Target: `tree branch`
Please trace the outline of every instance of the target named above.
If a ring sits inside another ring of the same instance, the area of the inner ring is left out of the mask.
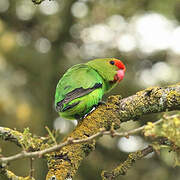
[[[116,167],[116,168],[109,172],[107,171],[103,171],[101,175],[103,180],[112,180],[116,178],[116,177],[120,175],[124,175],[126,174],[128,169],[132,167],[132,166],[136,161],[141,159],[147,155],[153,152],[153,147],[149,145],[149,146],[143,149],[144,150],[140,150],[136,152],[134,152],[129,154],[127,159],[122,163]]]
[[[153,152],[156,152],[156,148],[154,148],[153,144],[152,144],[141,150],[134,152],[133,152],[129,154],[127,159],[124,162],[119,164],[116,168],[109,172],[107,171],[103,171],[101,175],[103,180],[112,180],[119,176],[120,175],[125,175],[127,172],[133,165],[137,160],[140,160],[149,154]],[[157,143],[159,145],[166,145],[168,146],[173,143],[166,138],[162,137],[160,138],[159,138],[154,142]]]
[[[47,140],[48,139],[44,137],[40,137],[34,136],[34,138],[30,132],[29,133],[29,128],[25,128],[23,133],[19,132],[20,131],[9,129],[11,128],[4,127],[0,127],[0,137],[2,140],[9,141],[14,143],[18,146],[23,148],[24,150],[31,151],[36,151],[41,149],[41,145],[43,145],[44,147],[45,142],[43,142]]]
[[[8,157],[0,157],[0,163],[4,165],[11,161],[22,158],[26,158],[41,157],[45,155],[48,161],[49,165],[49,171],[47,176],[47,180],[55,178],[54,177],[58,180],[65,179],[69,177],[73,177],[77,170],[80,163],[83,159],[86,156],[94,149],[95,145],[96,139],[103,135],[120,136],[127,136],[141,131],[147,126],[143,126],[139,128],[126,132],[119,133],[114,130],[119,127],[121,122],[127,121],[131,119],[136,119],[144,114],[155,112],[160,112],[168,110],[180,110],[180,85],[177,84],[173,86],[162,88],[154,87],[156,88],[149,88],[134,95],[124,99],[120,99],[120,96],[111,96],[108,100],[107,104],[99,106],[96,110],[89,115],[82,121],[78,125],[74,131],[65,139],[63,143],[58,144],[51,147],[47,144],[42,145],[43,143],[43,138],[33,137],[29,131],[29,129],[25,129],[23,133],[7,128],[0,127],[0,137],[4,139],[9,141],[14,142],[18,145],[23,147],[25,149],[21,153]],[[161,123],[162,119],[152,124],[155,125]],[[33,151],[36,150],[35,152],[26,152],[29,151]]]
[[[121,99],[120,96],[113,96],[109,97],[106,105],[101,105],[81,122],[80,121],[76,129],[63,141],[65,141],[69,138],[76,139],[80,139],[86,138],[95,134],[99,132],[103,128],[110,130],[113,123],[115,129],[119,128],[120,124],[131,119],[137,120],[141,116],[145,114],[163,112],[165,111],[178,110],[180,109],[180,83],[172,86],[162,88],[158,87],[149,88],[139,92],[134,95],[127,98]],[[47,156],[49,171],[46,178],[48,180],[53,178],[51,177],[56,177],[57,180],[63,180],[69,177],[73,177],[75,174],[81,162],[89,153],[95,149],[95,145],[96,141],[94,140],[91,142],[87,142],[79,144],[68,145],[64,147],[59,151],[51,153]]]

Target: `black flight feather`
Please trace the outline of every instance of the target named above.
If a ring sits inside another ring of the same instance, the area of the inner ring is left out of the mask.
[[[66,97],[64,99],[57,103],[56,107],[57,111],[63,112],[67,110],[72,108],[78,104],[79,104],[79,102],[75,103],[72,104],[67,106],[64,108],[63,109],[64,104],[66,104],[77,98],[81,97],[88,94],[96,89],[101,88],[102,88],[102,84],[101,83],[97,83],[91,88],[89,88],[85,89],[81,87],[79,88],[77,88],[70,92],[66,94]]]

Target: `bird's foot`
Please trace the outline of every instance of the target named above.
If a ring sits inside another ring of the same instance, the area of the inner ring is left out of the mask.
[[[78,121],[79,123],[81,121],[94,111],[99,105],[105,105],[107,104],[103,101],[101,101],[96,105],[94,105],[90,111],[83,116],[81,118],[78,114],[76,115],[75,116],[75,117]]]
[[[82,117],[79,119],[82,120],[88,116],[90,114],[96,109],[97,105],[95,106],[93,106],[91,110]]]
[[[95,109],[96,111],[96,108],[100,105],[105,105],[107,104],[103,101],[101,101],[96,105],[94,105],[90,111],[84,115],[82,119],[83,119],[93,112]]]

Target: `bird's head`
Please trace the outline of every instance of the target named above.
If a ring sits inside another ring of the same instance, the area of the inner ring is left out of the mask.
[[[116,72],[114,76],[114,80],[112,81],[117,82],[121,82],[119,81],[123,80],[125,73],[126,69],[124,64],[122,63],[123,62],[117,59],[111,59],[113,60],[109,60],[108,63],[111,64],[107,66],[111,66],[109,68]]]
[[[88,62],[87,64],[97,71],[103,78],[104,79],[106,83],[115,84],[123,80],[125,73],[126,69],[124,64],[123,64],[121,60],[113,58],[106,58],[102,59],[96,59]]]

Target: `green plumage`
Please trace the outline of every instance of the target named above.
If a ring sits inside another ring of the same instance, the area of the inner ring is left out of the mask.
[[[116,73],[117,67],[111,65],[109,62],[111,58],[107,59],[96,59],[89,62],[85,64],[79,64],[72,67],[67,71],[59,81],[56,88],[55,101],[55,105],[58,112],[60,116],[69,119],[74,119],[82,117],[86,114],[96,105],[102,100],[102,96],[113,87],[118,83],[113,82],[114,77]]]

